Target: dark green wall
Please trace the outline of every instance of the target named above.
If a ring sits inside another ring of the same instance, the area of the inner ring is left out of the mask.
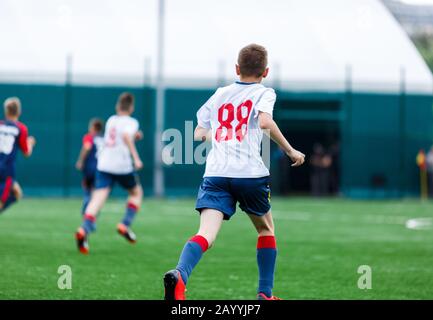
[[[64,149],[64,102],[65,92],[64,87],[37,85],[39,86],[25,85],[0,85],[0,99],[1,101],[10,96],[19,96],[23,105],[23,114],[21,118],[23,122],[27,124],[30,134],[35,135],[37,139],[37,145],[31,159],[27,159],[19,158],[17,174],[19,180],[26,190],[39,189],[41,193],[52,194],[61,194],[63,182]]]
[[[387,197],[418,193],[418,174],[414,157],[420,148],[428,149],[431,142],[433,121],[431,96],[376,94],[366,93],[338,94],[278,92],[278,100],[274,117],[284,130],[296,129],[300,132],[312,130],[339,130],[342,142],[341,186],[344,194],[353,197]],[[28,125],[30,133],[36,136],[38,143],[31,159],[19,158],[18,177],[28,195],[80,195],[80,174],[73,167],[80,148],[82,135],[86,132],[88,120],[96,116],[105,119],[113,113],[118,94],[126,90],[135,94],[137,100],[135,117],[139,120],[145,139],[137,144],[146,168],[140,173],[146,194],[152,194],[154,146],[154,109],[155,91],[149,88],[75,86],[68,88],[52,85],[0,84],[0,101],[10,96],[19,96],[23,104],[22,121]],[[191,90],[169,89],[166,94],[165,128],[178,128],[184,134],[184,121],[192,119],[196,125],[195,112],[214,91],[195,89]],[[165,182],[168,195],[195,195],[200,180],[205,166],[187,164],[165,166]],[[278,174],[277,169],[273,165],[272,172]],[[372,183],[379,178],[379,185]],[[322,107],[317,109],[318,102]]]
[[[343,193],[352,197],[396,197],[404,195],[413,195],[417,193],[419,188],[418,171],[415,161],[416,154],[420,148],[428,149],[432,143],[433,123],[431,96],[415,95],[403,96],[388,94],[354,93],[344,101],[345,119],[342,129],[342,149],[343,153],[342,164],[342,185]]]
[[[212,90],[193,90],[171,89],[166,92],[166,101],[165,124],[165,128],[177,128],[185,135],[185,121],[194,121],[193,128],[197,125],[196,118],[196,113],[199,107],[204,104],[213,92]],[[167,193],[174,195],[195,195],[200,181],[205,169],[204,165],[187,164],[181,165],[173,165],[165,167],[165,180]],[[185,150],[185,141],[183,141],[183,150]],[[185,161],[185,152],[182,153]],[[199,143],[194,143],[195,147]]]
[[[135,93],[136,101],[136,111],[134,116],[139,119],[145,138],[137,144],[144,162],[144,170],[139,174],[147,194],[151,193],[153,164],[154,104],[154,93],[150,89],[99,87],[85,87],[75,86],[66,90],[63,86],[35,85],[1,85],[0,86],[0,101],[12,96],[17,96],[21,99],[23,106],[23,113],[21,120],[28,126],[30,134],[36,136],[37,144],[31,159],[18,158],[17,176],[27,194],[52,196],[65,195],[76,195],[81,193],[80,184],[80,173],[73,167],[81,146],[82,136],[86,133],[89,119],[93,117],[99,117],[105,120],[114,113],[114,108],[118,95],[125,90]],[[66,96],[70,97],[69,103],[65,103]]]

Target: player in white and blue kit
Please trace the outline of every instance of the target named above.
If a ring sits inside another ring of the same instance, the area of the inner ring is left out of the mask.
[[[91,199],[86,207],[83,222],[75,234],[78,248],[82,254],[87,254],[89,251],[88,238],[90,233],[94,232],[96,228],[96,221],[97,215],[105,203],[115,183],[117,183],[128,192],[125,214],[122,221],[117,226],[117,231],[131,243],[135,243],[136,237],[130,227],[142,202],[143,191],[136,172],[142,168],[143,164],[136,149],[135,142],[139,130],[139,122],[130,116],[134,111],[134,98],[132,94],[128,93],[122,93],[119,98],[116,107],[116,115],[111,116],[106,123],[103,145],[98,157],[94,191],[92,192]]]
[[[198,192],[196,208],[200,213],[200,227],[198,233],[187,242],[182,252],[176,269],[167,272],[164,277],[165,300],[184,300],[188,278],[204,252],[212,245],[220,229],[223,220],[229,220],[236,210],[237,202],[242,210],[248,214],[258,233],[257,250],[257,260],[259,272],[259,282],[257,296],[258,300],[278,300],[272,293],[276,256],[276,244],[270,202],[269,172],[260,155],[262,138],[265,130],[293,161],[293,166],[303,165],[305,155],[293,148],[284,137],[272,117],[276,95],[273,89],[262,86],[261,81],[268,73],[266,48],[253,44],[243,48],[239,54],[236,70],[241,80],[228,86],[218,89],[197,113],[198,126],[195,131],[195,140],[212,140],[212,148],[206,161],[206,170]]]

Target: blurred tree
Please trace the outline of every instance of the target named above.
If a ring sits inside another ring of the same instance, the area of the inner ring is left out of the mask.
[[[432,72],[433,70],[433,37],[431,34],[423,33],[419,33],[421,34],[414,35],[412,36],[412,40],[429,67]]]

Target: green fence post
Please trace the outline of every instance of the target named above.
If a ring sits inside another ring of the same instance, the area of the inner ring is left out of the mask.
[[[399,117],[400,149],[400,192],[401,196],[404,196],[406,187],[406,180],[405,176],[406,168],[406,132],[405,128],[406,124],[406,75],[405,68],[402,66],[400,69],[400,84],[399,107]]]
[[[66,62],[66,76],[65,83],[64,106],[64,152],[63,175],[63,192],[64,196],[70,196],[70,165],[69,167],[71,154],[70,150],[71,148],[70,141],[70,137],[71,123],[70,125],[71,117],[71,98],[72,64],[72,55],[68,55]]]

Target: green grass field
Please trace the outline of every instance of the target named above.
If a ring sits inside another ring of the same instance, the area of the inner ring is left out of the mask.
[[[25,199],[0,216],[0,299],[161,299],[163,295],[162,276],[165,271],[174,267],[184,242],[197,231],[198,218],[193,209],[194,200],[159,200],[146,199],[134,226],[139,239],[137,245],[130,245],[114,231],[116,224],[123,214],[123,202],[113,201],[107,204],[99,220],[98,230],[91,238],[91,255],[82,257],[76,250],[73,233],[80,222],[80,199]],[[337,199],[275,198],[272,202],[279,249],[274,293],[285,299],[433,299],[433,229],[411,230],[404,227],[407,219],[421,217],[433,217],[433,203],[423,203],[414,200],[400,201],[353,201]],[[251,299],[255,297],[257,270],[255,259],[256,234],[249,219],[239,210],[232,220],[225,223],[214,247],[207,252],[189,280],[187,295],[189,299]],[[357,268],[361,265],[370,265],[373,271],[372,290],[360,290],[357,286],[358,277]],[[57,286],[59,265],[69,265],[72,269],[72,290],[60,290]]]

